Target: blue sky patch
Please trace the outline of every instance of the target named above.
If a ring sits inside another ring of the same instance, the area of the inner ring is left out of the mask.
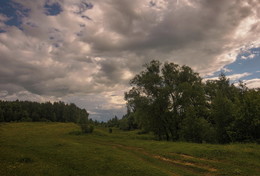
[[[52,4],[46,3],[44,7],[46,11],[45,14],[49,16],[55,16],[61,13],[62,11],[62,9],[59,3],[54,3]]]
[[[20,27],[22,23],[22,18],[28,16],[28,14],[30,11],[30,9],[27,9],[25,8],[20,4],[13,2],[10,0],[3,0],[5,1],[0,1],[0,13],[3,14],[9,18],[5,23],[7,25],[11,26],[15,26]]]
[[[236,74],[249,73],[248,75],[241,78],[241,80],[247,80],[256,78],[260,78],[260,71],[259,67],[260,65],[260,48],[252,48],[247,51],[238,55],[236,61],[228,65],[227,65],[220,71],[215,72],[213,76],[207,77],[206,78],[218,77],[221,72],[224,72],[226,76],[228,76]],[[239,79],[237,80],[233,80],[233,82],[237,82]]]

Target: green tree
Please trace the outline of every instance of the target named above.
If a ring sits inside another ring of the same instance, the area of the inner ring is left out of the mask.
[[[196,116],[199,115],[203,116],[205,113],[205,108],[203,108],[206,102],[203,87],[201,81],[201,79],[197,73],[193,72],[191,68],[184,66],[181,67],[176,64],[170,63],[166,63],[163,65],[158,61],[151,61],[150,63],[145,65],[144,71],[134,77],[129,83],[134,87],[124,96],[128,103],[128,109],[133,113],[136,120],[140,127],[154,132],[154,134],[158,136],[158,139],[174,140],[178,140],[182,121],[185,118],[187,110],[191,107],[196,107]]]
[[[215,98],[212,103],[212,116],[214,123],[216,131],[217,139],[219,143],[227,143],[231,141],[230,135],[228,133],[231,129],[231,124],[234,119],[234,104],[226,97],[220,93],[215,97]]]
[[[79,119],[78,123],[83,133],[92,133],[94,129],[94,126],[89,122],[88,117],[88,113],[84,113],[83,115],[82,113]]]
[[[119,128],[122,130],[129,130],[138,129],[138,125],[135,120],[134,115],[134,114],[128,111],[127,114],[122,117],[123,118],[119,120]]]
[[[238,100],[236,103],[236,107],[238,108],[238,112],[235,119],[233,123],[232,130],[233,140],[238,141],[256,141],[260,142],[260,94],[259,89],[251,89],[251,90],[245,87],[245,85],[240,85],[240,95]]]
[[[224,74],[225,73],[221,73],[218,80],[211,81],[207,81],[207,82],[205,86],[205,90],[208,104],[207,106],[209,109],[210,114],[208,120],[214,127],[216,132],[216,138],[218,143],[227,143],[235,140],[236,133],[234,127],[234,122],[238,115],[239,108],[240,108],[237,103],[239,103],[238,98],[239,92],[238,88],[231,84]]]
[[[108,119],[107,126],[110,127],[119,127],[119,120],[117,116],[115,116],[115,117],[109,120]]]
[[[193,142],[201,143],[204,142],[209,142],[213,143],[216,142],[215,130],[214,129],[212,125],[204,118],[198,117],[196,114],[195,110],[191,108],[191,109],[188,110],[187,115],[182,122],[180,131],[180,135],[181,139],[186,141]]]

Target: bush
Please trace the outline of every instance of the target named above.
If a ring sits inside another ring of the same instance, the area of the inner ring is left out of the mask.
[[[126,131],[130,129],[127,118],[124,118],[120,120],[119,125],[119,129],[124,130]]]
[[[112,133],[112,128],[109,128],[109,133]]]
[[[95,130],[94,129],[93,125],[84,124],[80,124],[81,129],[83,133],[91,133]]]
[[[201,118],[194,118],[187,117],[189,118],[184,119],[182,125],[180,133],[181,137],[182,140],[190,142],[198,142],[196,143],[209,142],[214,143],[216,138],[215,132],[212,126],[205,119]]]
[[[92,133],[94,131],[94,127],[91,123],[91,121],[89,121],[87,117],[82,116],[82,118],[81,116],[78,122],[78,126],[79,125],[83,133]]]

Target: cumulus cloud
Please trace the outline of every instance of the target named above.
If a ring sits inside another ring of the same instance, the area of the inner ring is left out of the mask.
[[[9,20],[9,18],[5,15],[0,13],[0,31],[3,30],[7,29],[6,28],[5,22]]]
[[[255,54],[251,54],[247,56],[242,56],[241,59],[245,60],[249,59],[253,59],[256,55]]]
[[[252,73],[245,72],[245,73],[238,74],[226,75],[226,76],[229,80],[233,82],[233,81],[237,81],[241,79],[242,78],[252,75]],[[214,77],[210,78],[206,78],[204,79],[205,81],[210,80],[216,80],[219,78],[217,77]]]
[[[225,72],[232,72],[232,70],[227,68],[222,68],[222,71]]]
[[[259,21],[260,17],[259,9],[260,5],[257,0],[250,0],[246,1],[240,0],[231,1],[183,0],[170,1],[166,0],[135,0],[131,1],[125,0],[72,0],[48,0],[44,1],[24,0],[12,0],[20,5],[19,8],[29,9],[27,15],[21,15],[21,23],[19,27],[5,25],[6,15],[0,14],[0,29],[3,25],[6,32],[0,33],[0,76],[0,83],[1,91],[7,92],[7,96],[14,95],[19,98],[21,92],[27,92],[30,96],[53,97],[64,100],[79,93],[85,96],[84,101],[87,109],[96,112],[94,107],[88,108],[92,104],[97,104],[96,100],[105,102],[109,107],[101,106],[105,110],[110,109],[122,110],[124,104],[122,100],[123,92],[127,90],[129,80],[141,70],[142,65],[152,59],[156,59],[189,65],[203,76],[210,75],[214,72],[224,68],[224,66],[235,61],[238,54],[251,48],[260,46],[260,38],[255,37],[260,33]],[[59,8],[54,11],[53,3]],[[110,92],[114,92],[115,96],[111,96]],[[239,77],[244,75],[235,75]]]
[[[260,86],[260,79],[258,78],[254,78],[256,79],[247,80],[243,81],[245,82],[247,87],[250,88],[259,88]]]
[[[252,73],[244,72],[246,73],[238,74],[229,75],[227,76],[230,80],[235,81],[233,80],[238,80],[244,77],[252,75]]]

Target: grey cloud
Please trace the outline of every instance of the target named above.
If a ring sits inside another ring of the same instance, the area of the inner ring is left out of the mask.
[[[192,1],[195,7],[187,6],[176,7],[176,3],[169,3],[165,9],[157,14],[152,9],[140,10],[137,14],[139,2],[133,1],[130,6],[126,6],[127,1],[109,2],[111,3],[102,6],[104,11],[103,18],[104,22],[103,26],[106,31],[98,35],[83,37],[85,42],[90,42],[93,50],[97,52],[112,55],[119,52],[125,51],[136,55],[139,60],[140,58],[142,63],[147,60],[151,55],[155,58],[165,58],[183,64],[194,65],[195,69],[205,70],[209,71],[208,68],[209,63],[214,62],[222,54],[232,49],[223,47],[227,45],[235,45],[232,38],[234,33],[241,21],[247,17],[252,16],[256,7],[250,6],[252,4],[244,5],[245,1]],[[229,63],[218,61],[217,68],[213,65],[211,71],[221,68],[224,65]],[[114,40],[110,33],[115,35],[120,39]],[[185,54],[183,59],[183,51],[192,54]],[[132,60],[127,58],[126,62],[132,62]],[[141,29],[140,32],[136,32],[136,29]],[[253,36],[256,31],[252,31]],[[199,57],[194,57],[195,53]]]
[[[111,102],[105,97],[107,97],[106,94],[97,95],[93,94],[86,95],[82,94],[78,94],[71,96],[67,96],[63,98],[63,101],[68,102],[72,102],[76,103],[79,107],[83,108],[87,108],[87,109],[90,114],[90,118],[92,118],[101,121],[106,121],[111,118],[113,118],[116,114],[120,119],[126,112],[126,110],[125,105],[121,105],[120,107],[108,106],[109,103],[111,106]],[[115,95],[113,96],[117,96],[119,95]]]
[[[122,70],[123,70],[125,66],[123,65],[122,60],[110,58],[110,59],[105,60],[100,62],[99,63],[100,68],[98,73],[94,75],[95,80],[96,79],[98,83],[106,84],[108,86],[112,86],[121,82],[120,80],[122,75]]]
[[[234,61],[235,56],[229,57],[229,54],[238,54],[238,49],[252,43],[259,47],[260,39],[256,37],[260,29],[259,21],[249,20],[251,24],[244,24],[249,28],[246,34],[237,35],[245,19],[257,19],[260,15],[260,6],[257,0],[238,0],[230,1],[220,0],[216,1],[202,0],[169,1],[165,0],[145,0],[141,1],[137,0],[132,1],[124,0],[98,0],[94,1],[76,0],[72,1],[64,0],[52,0],[48,3],[59,3],[63,11],[56,16],[46,16],[44,8],[45,1],[23,0],[25,1],[14,0],[23,5],[27,9],[31,9],[27,16],[21,16],[23,31],[15,27],[3,26],[7,32],[0,34],[0,62],[0,91],[8,91],[8,95],[22,96],[19,92],[28,91],[31,96],[51,97],[51,96],[65,100],[67,96],[75,96],[79,93],[88,95],[93,94],[101,95],[105,92],[126,89],[130,78],[141,70],[143,64],[153,59],[175,62],[179,64],[187,64],[203,75],[209,74]],[[118,105],[108,98],[94,96],[95,102],[85,100],[81,102],[87,106],[96,105],[102,102],[115,105],[112,109],[101,107],[101,109],[109,109],[108,112],[120,109]],[[90,107],[91,111],[102,114],[107,114]],[[72,101],[81,103],[75,99],[68,99]],[[119,91],[115,95],[119,96]]]
[[[114,118],[116,115],[119,119],[120,118],[125,114],[126,114],[126,110],[124,109],[117,110],[113,109],[104,110],[100,109],[98,109],[92,112],[95,112],[89,116],[90,118],[95,119],[99,121],[103,121],[105,122],[109,120],[110,119]]]

